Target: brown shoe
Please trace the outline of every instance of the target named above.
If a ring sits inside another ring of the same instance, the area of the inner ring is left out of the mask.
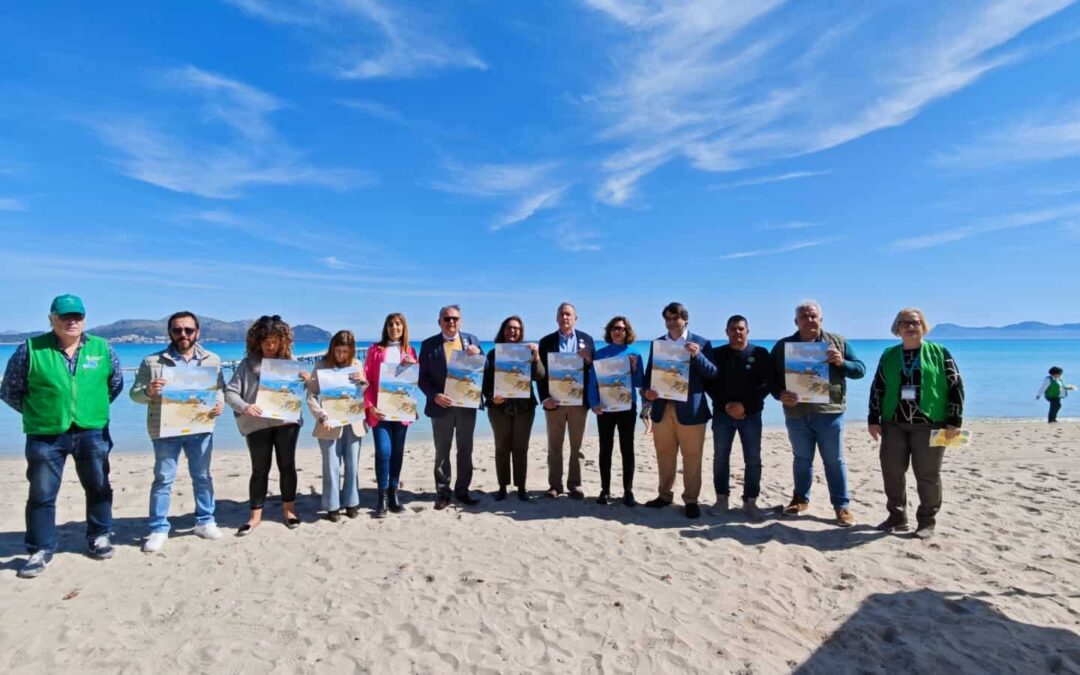
[[[439,496],[436,500],[434,506],[434,510],[443,510],[449,506],[450,502],[449,498],[443,496]]]
[[[806,512],[809,508],[809,503],[800,497],[794,496],[791,501],[782,511],[783,515],[796,516]]]
[[[852,527],[855,523],[855,519],[848,508],[841,508],[836,510],[837,524],[840,527]]]

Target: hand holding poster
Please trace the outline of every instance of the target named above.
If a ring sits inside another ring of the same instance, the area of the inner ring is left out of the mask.
[[[363,392],[360,384],[351,380],[349,376],[360,371],[354,366],[332,369],[320,369],[316,371],[319,388],[320,405],[327,416],[326,425],[333,427],[340,427],[361,422],[364,418]]]
[[[508,399],[517,398],[527,399],[531,396],[532,351],[527,345],[518,343],[500,343],[495,345],[494,369],[494,396],[501,396]]]
[[[380,367],[380,376],[377,397],[377,407],[387,421],[413,421],[417,419],[419,392],[419,365],[415,363],[409,364],[384,363]]]
[[[652,355],[651,388],[659,394],[659,398],[675,401],[688,401],[690,353],[686,348],[685,343],[666,340],[654,340],[652,344]]]
[[[444,386],[444,394],[451,399],[453,407],[472,408],[479,408],[481,397],[481,386],[486,359],[483,354],[469,355],[462,351],[453,351],[447,369],[447,376]]]
[[[829,366],[827,360],[828,343],[824,341],[785,343],[785,389],[796,394],[800,403],[829,403],[830,396]]]
[[[603,412],[616,412],[630,410],[632,407],[633,395],[631,369],[629,356],[624,354],[619,356],[597,360],[592,363],[596,373],[600,402]]]
[[[163,368],[162,377],[166,382],[161,394],[161,416],[159,436],[163,438],[214,432],[215,417],[210,413],[217,403],[218,391],[218,367],[180,366]]]
[[[277,359],[262,359],[259,384],[255,405],[263,411],[261,417],[296,422],[301,420],[301,402],[305,394],[305,382],[300,378],[301,364],[297,361]]]
[[[583,359],[577,354],[571,354],[552,352],[547,354],[548,364],[548,376],[549,396],[559,405],[582,405],[584,400],[584,382]]]

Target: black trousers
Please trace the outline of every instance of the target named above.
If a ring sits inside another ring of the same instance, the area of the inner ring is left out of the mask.
[[[1049,405],[1048,422],[1053,423],[1057,421],[1057,415],[1062,406],[1060,398],[1048,398]]]
[[[597,415],[597,421],[599,440],[599,456],[602,490],[610,493],[611,473],[615,431],[618,430],[620,451],[622,459],[623,486],[625,491],[632,491],[635,464],[634,457],[634,434],[637,417],[636,411],[632,410],[616,412],[607,412]]]
[[[888,511],[891,517],[907,521],[906,473],[910,465],[913,469],[920,503],[916,512],[916,519],[920,527],[934,527],[942,502],[941,470],[945,451],[945,447],[933,447],[929,445],[931,430],[930,425],[916,425],[887,422],[882,427],[882,437],[879,455]]]
[[[494,405],[488,407],[488,415],[494,437],[497,480],[500,487],[509,486],[511,479],[511,468],[515,487],[526,488],[528,446],[535,415],[535,409],[531,409],[526,412],[516,411],[512,414],[505,414]]]
[[[249,484],[249,494],[251,509],[255,510],[263,507],[266,498],[270,468],[275,454],[278,468],[282,502],[292,502],[296,500],[297,482],[297,474],[295,462],[296,449],[300,428],[299,424],[286,424],[252,432],[246,436],[252,468]]]

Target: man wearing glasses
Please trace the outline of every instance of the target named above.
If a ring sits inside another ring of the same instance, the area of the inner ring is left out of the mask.
[[[16,574],[23,578],[32,578],[41,574],[50,562],[58,544],[55,523],[56,503],[68,454],[73,457],[86,500],[88,554],[95,559],[109,559],[115,554],[109,538],[112,521],[112,491],[109,481],[109,454],[112,444],[108,429],[110,404],[123,389],[123,377],[118,357],[105,339],[85,334],[85,309],[81,299],[73,295],[60,295],[52,301],[49,315],[52,331],[28,340],[17,348],[7,365],[0,391],[0,399],[21,414],[26,441],[27,477],[30,485],[26,508],[26,545],[31,557]]]
[[[456,497],[463,505],[475,505],[479,500],[468,495],[473,471],[472,456],[476,409],[452,406],[452,399],[444,394],[449,362],[453,351],[464,351],[470,355],[481,354],[480,341],[475,335],[461,332],[461,311],[459,305],[449,305],[440,309],[439,320],[441,332],[423,341],[419,356],[419,386],[426,398],[425,413],[431,420],[435,452],[434,475],[437,493],[434,509],[443,510],[450,504],[451,496]],[[457,443],[457,478],[452,491],[450,483],[452,475],[450,454],[455,436]]]
[[[220,358],[198,343],[200,329],[197,317],[192,312],[182,311],[172,315],[167,322],[170,343],[168,347],[145,358],[138,371],[129,395],[134,402],[147,406],[147,427],[154,448],[155,462],[149,509],[149,535],[143,545],[143,551],[149,553],[160,551],[166,543],[170,529],[168,517],[171,492],[181,452],[186,455],[195,496],[196,517],[194,533],[201,538],[215,540],[222,536],[215,523],[215,501],[210,469],[213,442],[212,433],[199,433],[161,438],[161,394],[167,383],[166,370],[193,366],[218,367],[218,384],[217,401],[210,413],[215,418],[221,414],[224,406],[224,385]]]

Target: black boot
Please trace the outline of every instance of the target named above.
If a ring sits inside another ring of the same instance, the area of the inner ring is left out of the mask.
[[[385,518],[387,514],[388,503],[387,500],[387,493],[383,490],[378,491],[377,504],[372,514],[372,517],[377,518]]]
[[[389,510],[393,513],[400,513],[404,511],[404,508],[398,498],[398,488],[389,488],[387,493],[388,505]]]

